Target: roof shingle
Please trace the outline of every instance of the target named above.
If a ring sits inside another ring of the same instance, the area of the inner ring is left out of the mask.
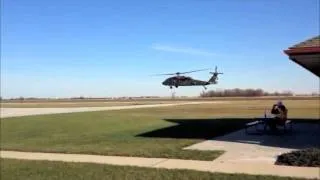
[[[295,48],[299,48],[314,47],[320,47],[320,35],[316,36],[307,40],[294,45],[291,47],[290,48],[290,49]]]

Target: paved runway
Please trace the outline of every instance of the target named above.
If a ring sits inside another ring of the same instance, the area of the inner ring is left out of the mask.
[[[118,106],[102,107],[85,107],[63,108],[1,108],[1,118],[13,117],[24,116],[34,115],[53,114],[67,113],[80,112],[101,111],[114,110],[132,109],[143,108],[164,107],[171,106],[185,105],[198,104],[208,104],[227,103],[227,101],[201,101],[197,102],[186,102],[167,104],[159,104],[137,105]]]

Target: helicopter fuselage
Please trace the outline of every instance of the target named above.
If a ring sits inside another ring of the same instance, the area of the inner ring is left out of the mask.
[[[180,74],[184,74],[193,72],[202,71],[206,69],[200,70],[196,70],[187,72],[179,73],[181,72],[166,74],[158,74],[161,75],[172,75],[176,74],[176,76],[172,76],[166,79],[161,83],[163,84],[161,85],[168,86],[172,89],[174,87],[178,88],[180,86],[203,86],[206,90],[206,85],[215,84],[217,84],[218,76],[220,74],[224,74],[217,71],[217,65],[215,68],[215,72],[210,72],[212,75],[209,80],[206,81],[202,80],[195,79],[188,76],[184,76]]]
[[[162,84],[166,86],[169,86],[170,88],[174,87],[178,88],[180,86],[205,86],[211,84],[213,84],[207,81],[197,80],[187,76],[173,76],[175,77],[170,77],[163,81]]]

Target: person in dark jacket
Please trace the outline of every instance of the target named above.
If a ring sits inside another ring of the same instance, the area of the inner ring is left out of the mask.
[[[276,124],[282,124],[286,121],[287,115],[287,109],[284,104],[280,101],[278,101],[277,104],[275,104],[273,105],[271,110],[271,114],[275,115],[275,117],[274,119],[270,121],[269,125],[271,129],[271,130],[275,131],[277,130],[276,126],[278,125]]]

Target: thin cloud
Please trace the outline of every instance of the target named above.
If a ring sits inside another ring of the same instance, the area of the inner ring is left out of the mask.
[[[217,54],[210,52],[204,50],[198,49],[187,47],[176,47],[167,45],[153,44],[152,47],[152,49],[156,50],[169,52],[182,53],[194,55],[209,56],[216,56]]]

